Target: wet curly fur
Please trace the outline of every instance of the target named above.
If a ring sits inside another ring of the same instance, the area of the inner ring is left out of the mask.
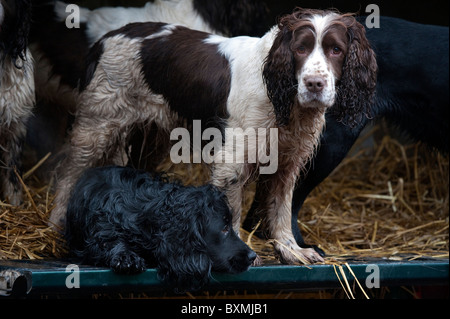
[[[374,99],[377,75],[377,66],[376,57],[365,35],[364,26],[356,21],[355,17],[351,14],[341,14],[337,23],[345,27],[349,45],[345,61],[342,67],[342,76],[336,84],[337,88],[336,101],[330,111],[342,122],[351,127],[358,125],[364,119],[371,116],[371,110]],[[263,72],[264,81],[267,87],[268,95],[275,108],[275,113],[278,123],[282,125],[287,124],[297,91],[296,62],[291,52],[296,30],[302,26],[302,22],[312,16],[325,14],[320,10],[298,8],[293,14],[282,17],[278,24],[280,31],[278,36],[275,40],[266,60]]]
[[[157,267],[159,278],[179,290],[197,290],[208,282],[211,271],[234,273],[245,271],[257,256],[245,243],[241,241],[232,229],[231,216],[225,196],[213,186],[207,185],[199,187],[185,186],[172,182],[168,182],[165,178],[129,168],[109,166],[87,170],[76,184],[68,206],[67,217],[66,238],[71,252],[82,259],[85,263],[109,267],[119,273],[140,273],[148,267]]]
[[[21,173],[21,159],[23,144],[26,134],[26,123],[31,116],[35,102],[34,75],[34,63],[30,52],[27,47],[31,18],[31,1],[27,0],[14,1],[0,0],[0,200],[6,200],[13,205],[19,205],[22,200],[22,189],[19,177]]]

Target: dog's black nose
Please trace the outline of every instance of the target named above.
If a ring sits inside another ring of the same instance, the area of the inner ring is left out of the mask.
[[[250,262],[253,263],[254,260],[256,259],[257,255],[253,250],[250,250],[248,253],[247,257]]]
[[[305,84],[308,90],[309,91],[313,93],[317,93],[321,92],[324,88],[326,84],[324,79],[320,77],[308,77],[304,79],[305,83]]]

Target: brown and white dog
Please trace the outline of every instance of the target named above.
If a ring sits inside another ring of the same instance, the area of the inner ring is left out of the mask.
[[[31,115],[35,103],[34,66],[32,57],[27,47],[29,30],[31,21],[31,0],[14,1],[0,0],[0,200],[7,199],[11,205],[19,205],[22,199],[22,188],[15,171],[15,168],[20,175],[21,165],[22,147],[26,134],[26,123]]]
[[[291,230],[291,206],[293,189],[300,172],[315,151],[325,122],[325,113],[330,107],[350,124],[368,114],[375,89],[377,65],[374,54],[365,36],[364,28],[351,15],[328,11],[296,9],[293,13],[280,19],[279,23],[261,38],[243,37],[227,38],[164,23],[136,23],[108,33],[94,45],[89,54],[85,78],[81,85],[81,90],[67,158],[62,164],[57,189],[56,206],[51,215],[51,223],[63,226],[67,202],[74,184],[85,168],[112,163],[120,164],[130,131],[136,125],[146,126],[154,123],[162,130],[168,133],[183,119],[188,121],[199,119],[206,123],[220,125],[222,129],[239,128],[244,132],[248,129],[277,129],[277,140],[268,140],[278,145],[278,168],[274,174],[257,174],[261,163],[238,162],[213,164],[212,169],[212,182],[226,193],[233,215],[233,228],[239,231],[243,188],[248,182],[258,177],[257,188],[264,190],[264,198],[257,198],[264,227],[283,263],[290,263],[323,261],[322,257],[313,250],[300,248],[296,243]],[[258,139],[257,151],[259,155],[265,154],[269,143],[264,139]],[[235,146],[226,143],[219,153],[232,154]]]

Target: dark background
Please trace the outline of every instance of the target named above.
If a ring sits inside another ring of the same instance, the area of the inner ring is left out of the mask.
[[[342,12],[357,12],[362,15],[365,15],[365,9],[368,4],[376,4],[380,9],[380,15],[397,17],[420,23],[444,25],[448,27],[449,19],[449,1],[435,1],[437,0],[416,2],[410,1],[381,1],[377,0],[361,1],[335,0],[300,0],[295,1],[291,0],[267,0],[266,2],[272,12],[279,12],[288,13],[296,6],[301,6],[307,8],[313,8],[322,9],[335,8]]]
[[[379,6],[381,15],[388,16],[397,17],[421,23],[449,26],[449,2],[441,0],[414,1],[387,1],[379,0],[359,1],[337,0],[264,0],[270,10],[271,19],[275,25],[277,15],[289,13],[297,6],[308,8],[324,9],[335,8],[342,12],[358,12],[364,16],[366,6],[372,3]],[[101,6],[142,6],[149,0],[87,0],[75,1],[65,0],[65,1],[82,5],[91,8],[95,8]]]

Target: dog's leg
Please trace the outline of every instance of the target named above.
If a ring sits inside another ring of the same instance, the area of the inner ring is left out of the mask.
[[[240,227],[243,195],[244,187],[248,178],[248,171],[247,164],[239,163],[223,163],[214,165],[212,177],[212,184],[220,188],[224,192],[227,197],[230,208],[232,212],[233,218],[232,222],[234,231],[240,236]]]
[[[146,268],[146,263],[144,258],[140,257],[137,253],[133,251],[125,241],[112,237],[116,235],[113,231],[108,238],[89,238],[89,245],[87,245],[84,252],[85,256],[88,256],[88,262],[93,264],[107,267],[112,269],[114,272],[124,274],[134,274],[143,272]]]
[[[146,268],[146,264],[145,260],[129,248],[128,245],[120,240],[113,243],[111,249],[105,253],[105,262],[106,266],[112,268],[115,272],[123,274],[134,274],[143,272]]]
[[[226,194],[231,211],[233,215],[233,229],[239,236],[240,234],[242,203],[244,188],[256,166],[248,163],[248,155],[250,152],[254,153],[253,144],[248,142],[246,146],[245,140],[249,139],[246,132],[232,129],[239,126],[239,122],[230,118],[228,121],[229,126],[224,128],[225,134],[225,142],[222,147],[214,156],[214,164],[212,170],[212,184],[220,188]]]
[[[124,123],[110,119],[103,119],[99,116],[93,118],[89,117],[79,116],[74,124],[67,156],[58,169],[58,182],[56,188],[55,207],[52,211],[50,218],[50,224],[63,229],[65,222],[65,216],[67,205],[71,192],[73,186],[86,168],[110,163],[121,164],[120,159],[123,157],[117,154],[120,150],[120,145],[126,135],[127,122]]]
[[[220,188],[226,195],[232,214],[232,223],[234,232],[241,238],[240,230],[241,222],[242,204],[244,188],[251,175],[252,167],[248,164],[242,164],[233,163],[231,164],[222,164],[214,166],[212,177],[212,184]],[[257,256],[251,265],[258,266],[262,264],[261,257]]]
[[[276,174],[268,175],[261,175],[257,185],[265,189],[265,196],[258,199],[260,205],[259,212],[265,214],[264,227],[268,231],[269,238],[273,240],[273,244],[276,251],[279,255],[281,262],[288,264],[311,263],[322,261],[324,260],[313,248],[302,248],[297,244],[292,232],[291,223],[291,218],[292,196],[296,178],[295,171],[287,169],[285,170],[279,170]]]
[[[15,205],[20,205],[22,198],[22,188],[15,171],[20,174],[21,170],[21,157],[23,142],[26,132],[25,125],[21,122],[14,122],[6,128],[0,131],[1,138],[0,139],[0,152],[2,155],[0,159],[0,179],[2,184],[3,196],[8,199],[10,204]]]

